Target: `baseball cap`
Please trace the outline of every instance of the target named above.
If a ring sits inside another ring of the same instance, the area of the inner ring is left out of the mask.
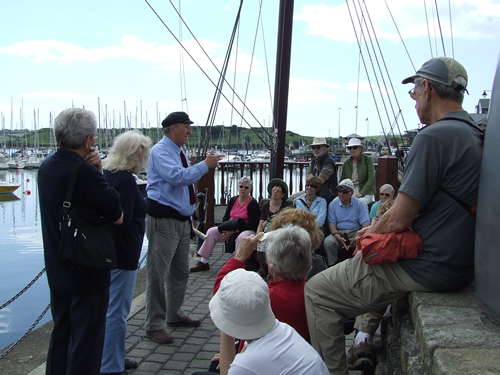
[[[402,84],[413,83],[416,77],[420,77],[432,80],[453,88],[459,91],[467,91],[465,87],[454,82],[454,79],[458,76],[464,77],[467,85],[468,77],[465,68],[457,61],[451,58],[445,57],[441,57],[437,58],[433,58],[424,63],[418,71],[414,75],[407,78],[402,81]]]
[[[351,189],[354,190],[354,185],[351,179],[345,179],[341,181],[337,187],[342,187],[347,189]]]

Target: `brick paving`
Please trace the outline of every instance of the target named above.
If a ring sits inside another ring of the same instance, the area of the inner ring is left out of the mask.
[[[220,333],[211,320],[208,307],[209,302],[212,296],[214,282],[217,274],[230,257],[230,254],[225,254],[223,245],[219,244],[215,249],[210,259],[210,270],[191,274],[189,279],[183,308],[189,316],[200,319],[203,323],[197,328],[178,327],[174,328],[165,327],[176,338],[172,344],[158,344],[145,337],[145,330],[144,325],[145,313],[144,294],[134,301],[133,312],[129,315],[127,331],[127,358],[135,360],[139,363],[138,369],[128,370],[129,374],[140,375],[150,375],[154,374],[167,375],[191,374],[196,371],[207,371],[210,360],[219,351]],[[200,259],[193,255],[190,262],[193,266]],[[196,245],[192,244],[192,254],[196,249]],[[361,372],[349,372],[354,375]],[[350,343],[349,339],[345,341]]]

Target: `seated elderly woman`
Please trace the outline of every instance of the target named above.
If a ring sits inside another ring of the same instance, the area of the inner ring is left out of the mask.
[[[311,240],[312,258],[312,267],[308,275],[307,280],[316,274],[326,269],[326,262],[321,255],[314,253],[314,250],[320,248],[324,239],[324,234],[322,229],[315,221],[316,217],[313,213],[299,209],[293,208],[287,208],[275,216],[270,226],[269,231],[273,231],[291,224],[305,229],[309,235]]]
[[[273,278],[268,284],[271,307],[276,319],[289,325],[295,329],[297,333],[309,342],[309,334],[305,312],[304,291],[305,281],[311,267],[311,260],[312,248],[310,236],[303,228],[292,225],[288,225],[268,233],[264,241],[266,245],[266,255],[269,271]],[[241,242],[239,252],[225,264],[217,276],[214,287],[214,296],[217,292],[224,277],[232,271],[245,268],[245,262],[251,254],[264,234],[261,233],[244,238]],[[226,373],[236,354],[234,347],[234,338],[221,334],[220,373]],[[233,346],[227,344],[227,340],[232,340]],[[220,359],[217,354],[213,361]],[[244,345],[240,344],[240,351]],[[211,368],[215,367],[212,362]]]
[[[316,221],[320,226],[324,226],[327,213],[327,204],[325,199],[320,196],[323,186],[321,179],[316,176],[309,176],[306,180],[305,190],[307,195],[295,201],[295,206],[296,208],[312,212],[316,217]]]
[[[369,216],[371,220],[372,219],[379,215],[377,215],[377,211],[379,208],[381,204],[390,199],[394,199],[395,190],[392,185],[388,184],[385,184],[380,187],[379,192],[380,200],[374,203],[371,207]]]
[[[247,177],[242,177],[239,181],[238,185],[239,189],[239,195],[231,198],[227,206],[226,212],[223,217],[223,223],[218,227],[213,227],[208,230],[206,234],[206,239],[197,254],[203,258],[194,266],[190,268],[190,272],[198,272],[210,269],[209,263],[209,259],[217,243],[227,242],[228,244],[234,241],[236,254],[237,253],[242,239],[255,233],[259,222],[260,212],[260,207],[258,202],[251,196],[253,184],[251,179]]]
[[[257,233],[262,232],[267,232],[275,216],[285,208],[290,207],[287,201],[288,197],[288,186],[282,179],[274,178],[269,183],[267,187],[268,192],[271,197],[271,200],[265,202],[262,206],[259,224],[257,229]],[[267,269],[267,265],[265,262],[265,255],[263,251],[263,246],[259,243],[256,254],[259,265],[258,273],[263,277],[267,276],[268,272]]]

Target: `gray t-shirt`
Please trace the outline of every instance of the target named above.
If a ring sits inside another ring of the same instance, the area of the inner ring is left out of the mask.
[[[468,124],[454,120],[442,120],[422,129],[415,138],[407,160],[407,166],[400,191],[418,200],[422,209],[412,223],[412,228],[423,240],[424,250],[415,260],[398,260],[399,264],[415,282],[431,290],[438,291],[448,291],[460,288],[471,282],[474,276],[474,252],[475,218],[441,189],[445,190],[469,205],[477,203],[480,169],[482,154],[482,134]],[[443,118],[452,117],[464,119],[474,122],[465,111],[447,113]]]

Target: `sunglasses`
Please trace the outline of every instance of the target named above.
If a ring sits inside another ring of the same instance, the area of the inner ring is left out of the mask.
[[[345,194],[349,194],[350,192],[350,190],[337,189],[337,192],[340,193]]]
[[[251,188],[249,186],[239,185],[239,188],[242,189],[246,189],[247,190]]]
[[[379,193],[380,196],[389,197],[390,197],[390,194],[383,193]]]
[[[316,189],[317,187],[317,185],[315,184],[306,183],[305,186],[306,187],[310,187]]]
[[[273,190],[271,191],[276,192],[282,192],[282,189],[279,187],[275,187],[271,189]]]
[[[359,146],[351,146],[347,147],[348,150],[352,150],[350,149],[354,150],[358,149]]]
[[[416,100],[416,96],[415,87],[408,92],[410,96],[413,100]]]
[[[312,150],[314,150],[318,149],[318,150],[322,148],[323,147],[325,146],[311,146]]]

